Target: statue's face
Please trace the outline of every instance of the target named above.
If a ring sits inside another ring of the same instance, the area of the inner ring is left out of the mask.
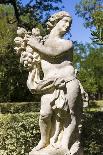
[[[72,20],[68,17],[65,17],[57,23],[55,27],[56,28],[56,32],[57,31],[62,35],[63,35],[69,30],[70,26],[70,20]]]
[[[63,33],[68,31],[70,27],[71,21],[71,17],[67,16],[69,17],[65,17],[59,21],[55,26],[54,23],[54,19],[50,18],[50,21],[47,22],[47,30],[50,30],[48,31],[55,29],[57,30],[55,31],[60,31],[60,33]],[[54,29],[53,27],[54,25]]]

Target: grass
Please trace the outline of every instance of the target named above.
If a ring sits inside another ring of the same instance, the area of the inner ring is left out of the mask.
[[[99,107],[103,107],[103,100],[98,100],[100,101],[95,101],[96,103]]]
[[[103,109],[103,100],[99,100],[97,101],[91,101],[89,102],[89,106],[86,108],[85,109],[86,111],[91,112],[97,112],[101,111],[102,113]]]

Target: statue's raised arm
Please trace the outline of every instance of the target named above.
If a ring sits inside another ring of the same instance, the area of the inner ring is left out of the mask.
[[[35,49],[41,54],[45,54],[49,56],[57,56],[63,53],[72,49],[73,47],[72,41],[63,39],[63,38],[66,33],[70,28],[72,20],[72,19],[68,13],[64,12],[60,12],[59,14],[55,14],[48,20],[47,25],[47,26],[49,30],[50,31],[47,39],[44,44],[44,45],[39,43],[37,39],[34,37],[29,39],[28,44],[29,45],[34,49]]]

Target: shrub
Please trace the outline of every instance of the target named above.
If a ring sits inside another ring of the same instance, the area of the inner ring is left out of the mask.
[[[38,117],[39,113],[35,112],[27,112],[29,113],[10,114],[1,114],[0,117],[0,138],[1,136],[0,146],[1,150],[0,151],[0,155],[27,155],[34,146],[36,146],[40,138],[40,135]],[[82,140],[84,148],[84,154],[87,155],[102,155],[103,153],[103,112],[85,112],[84,115],[83,121],[83,125]]]
[[[17,102],[13,103],[0,103],[0,107],[1,111],[2,114],[11,113],[13,114],[18,113],[22,113],[25,112],[23,113],[30,112],[36,112],[34,111],[39,112],[40,110],[40,102],[22,102],[18,103],[20,102]]]
[[[83,125],[82,140],[84,147],[84,154],[87,155],[102,155],[103,153],[103,112],[89,112],[84,114]]]
[[[32,113],[18,114],[7,114],[5,115],[1,114],[0,119],[0,127],[1,125],[0,132],[0,138],[1,136],[0,146],[1,150],[0,151],[0,155],[24,155],[29,152],[30,152],[31,149],[36,145],[40,138],[40,134],[38,124],[38,113],[34,113],[30,112]]]

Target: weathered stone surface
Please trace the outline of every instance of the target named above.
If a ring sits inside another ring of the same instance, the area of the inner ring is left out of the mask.
[[[75,70],[72,64],[73,58],[73,44],[71,40],[67,40],[63,38],[63,37],[70,28],[72,21],[71,17],[66,11],[62,11],[55,14],[50,17],[47,23],[47,28],[49,32],[48,36],[42,37],[40,33],[40,30],[36,28],[32,29],[32,32],[28,32],[23,28],[18,28],[17,34],[19,36],[15,38],[15,42],[17,46],[16,49],[17,53],[21,54],[20,61],[29,72],[27,83],[28,87],[32,94],[38,93],[42,93],[41,102],[41,106],[39,124],[40,125],[41,139],[37,146],[35,148],[36,151],[32,151],[29,155],[65,155],[71,153],[71,155],[81,155],[80,151],[79,151],[81,147],[80,142],[81,125],[82,107],[83,107],[82,103],[81,94],[83,91],[82,87],[79,81],[76,77]],[[44,76],[41,80],[41,70],[44,74]],[[59,142],[58,149],[54,148]],[[66,151],[70,148],[70,152]],[[55,146],[51,147],[48,146]],[[62,149],[65,148],[65,150]],[[81,88],[81,93],[80,91]]]
[[[32,151],[28,154],[31,155],[66,155],[66,153],[67,151],[68,154],[67,155],[70,155],[68,152],[68,151],[61,149],[56,149],[52,147],[49,146],[41,150],[37,151]]]

